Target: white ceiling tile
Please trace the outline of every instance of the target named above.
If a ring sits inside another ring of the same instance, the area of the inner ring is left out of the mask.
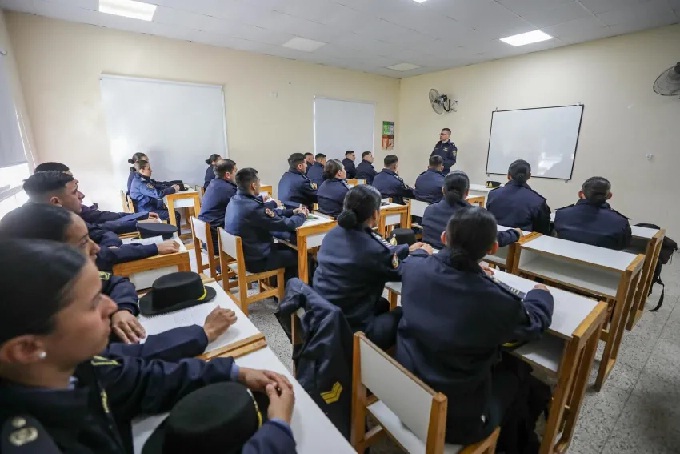
[[[10,10],[29,13],[34,13],[38,14],[39,10],[35,3],[35,0],[0,0],[0,7]]]
[[[605,13],[604,12],[616,10],[644,2],[646,0],[580,0],[581,4],[595,14]]]
[[[158,6],[154,18],[154,22],[169,25],[176,25],[198,30],[202,30],[201,25],[205,20],[206,16],[204,14],[191,12],[170,7]]]
[[[599,37],[606,36],[606,27],[600,20],[593,16],[579,19],[570,21],[553,26],[544,28],[543,31],[554,37],[565,41],[566,42],[570,42],[582,35],[587,36],[595,36]]]
[[[499,38],[529,31],[533,29],[533,26],[513,12],[502,5],[491,0],[456,0],[454,7],[449,15],[462,24],[468,27],[484,33],[492,33]]]
[[[666,0],[650,0],[646,2],[596,15],[600,20],[607,25],[613,26],[620,25],[637,25],[638,29],[641,29],[656,25],[664,25],[676,22],[672,9]]]
[[[522,12],[516,11],[521,17],[540,29],[541,28],[581,18],[592,16],[591,12],[576,2],[568,2],[552,7],[543,7],[535,8],[531,10]]]
[[[51,3],[54,3],[72,7],[76,7],[95,11],[98,10],[98,0],[47,0]]]
[[[496,0],[496,2],[515,12],[520,15],[532,12],[533,10],[552,9],[566,4],[577,3],[576,0]]]
[[[417,32],[381,19],[377,19],[362,27],[355,28],[355,33],[361,35],[391,43],[399,44],[412,47],[415,46],[425,45],[432,40],[432,38]]]
[[[423,11],[415,13],[386,10],[385,12],[380,14],[380,18],[392,23],[439,39],[448,36],[452,31],[460,29],[467,29],[464,25],[445,15],[432,13],[428,11]]]

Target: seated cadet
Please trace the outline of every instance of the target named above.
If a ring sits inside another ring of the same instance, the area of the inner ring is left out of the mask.
[[[123,245],[121,240],[113,233],[88,224],[87,227],[91,238],[98,244],[102,246],[97,258],[97,265],[101,271],[112,271],[113,265],[146,258],[159,254],[163,255],[177,252],[179,247],[175,241],[170,240],[157,244],[143,245],[135,244]],[[78,182],[72,176],[61,172],[50,171],[37,173],[25,180],[23,188],[29,197],[29,203],[45,203],[60,206],[76,214],[81,211],[81,202],[78,189]]]
[[[391,198],[393,202],[404,205],[406,203],[404,199],[409,198],[414,198],[414,194],[413,189],[404,182],[398,174],[398,157],[395,155],[387,155],[384,159],[384,164],[385,168],[374,177],[372,185],[381,193],[382,198]]]
[[[233,311],[217,308],[209,314],[203,327],[197,325],[176,328],[148,338],[144,329],[136,318],[139,314],[138,298],[136,288],[128,279],[105,272],[99,273],[102,284],[102,293],[113,300],[118,309],[111,317],[112,341],[121,341],[125,344],[110,344],[106,352],[147,358],[162,359],[173,361],[202,354],[209,343],[214,341],[236,321],[236,316]],[[89,237],[86,225],[79,216],[63,208],[46,204],[27,204],[12,211],[0,220],[0,239],[26,239],[49,240],[66,243],[78,249],[94,263],[99,248]],[[139,344],[142,339],[146,339],[143,344]]]
[[[423,242],[429,244],[436,249],[442,249],[444,245],[441,240],[441,234],[445,231],[449,220],[454,213],[460,209],[471,206],[466,199],[469,194],[470,180],[465,172],[459,170],[455,170],[445,176],[442,189],[444,199],[427,207],[424,213],[421,224],[423,228]],[[500,247],[504,247],[510,244],[518,241],[521,236],[521,230],[517,229],[503,231],[499,231],[497,235],[497,241]]]
[[[131,159],[128,159],[128,163],[133,164],[130,168],[130,172],[127,183],[127,194],[130,195],[130,188],[133,180],[138,172],[138,169],[133,165],[142,160],[146,161],[150,163],[149,157],[143,153],[135,153]],[[174,180],[165,182],[157,181],[151,178],[150,181],[154,186],[157,189],[162,191],[174,185],[176,185],[182,188],[183,184],[181,180]]]
[[[310,181],[315,184],[317,188],[322,184],[324,179],[323,175],[324,169],[326,162],[326,155],[320,153],[315,156],[315,160],[314,164],[310,167],[308,167],[306,174]]]
[[[362,154],[362,160],[360,164],[356,167],[356,172],[355,179],[361,179],[366,180],[366,184],[372,184],[374,178],[377,173],[373,166],[374,158],[370,151],[364,151]]]
[[[494,254],[498,248],[496,240],[497,226],[493,215],[481,207],[469,207],[458,210],[452,217],[441,239],[447,246],[437,254],[430,255],[417,251],[402,264],[402,301],[403,315],[398,328],[396,351],[396,360],[435,390],[446,395],[450,404],[447,411],[446,442],[466,445],[481,441],[500,425],[504,436],[502,423],[506,414],[513,414],[513,404],[520,386],[520,379],[507,363],[496,364],[501,356],[501,346],[506,343],[535,340],[550,326],[553,310],[553,297],[544,285],[538,283],[522,300],[516,291],[496,281],[482,270],[479,263],[486,254]]]
[[[336,217],[341,213],[345,196],[350,188],[345,180],[346,173],[341,161],[333,159],[326,163],[324,171],[324,181],[318,189],[318,211],[324,214]]]
[[[245,168],[238,171],[235,178],[238,189],[226,209],[224,229],[230,234],[241,237],[247,271],[254,273],[284,268],[286,280],[297,276],[297,253],[281,243],[274,243],[273,232],[293,232],[305,222],[308,211],[304,206],[294,209],[288,209],[279,213],[265,204],[259,196],[260,190],[260,181],[257,170],[251,168]]]
[[[308,168],[305,156],[300,153],[294,153],[288,158],[289,169],[282,177],[278,185],[278,195],[280,200],[289,208],[297,208],[302,204],[310,210],[313,208],[313,204],[317,202],[317,185],[310,180],[306,174]]]
[[[172,362],[114,355],[107,357],[97,356],[107,345],[110,333],[110,320],[117,306],[101,292],[101,283],[96,267],[80,252],[68,245],[42,240],[2,240],[0,244],[0,270],[0,292],[3,296],[3,315],[0,319],[0,423],[3,437],[20,440],[20,444],[2,440],[3,454],[13,445],[24,452],[39,453],[121,454],[133,452],[131,420],[137,416],[167,412],[185,395],[208,384],[235,380],[254,391],[268,391],[271,407],[290,406],[290,398],[281,398],[271,387],[280,389],[282,394],[290,391],[291,385],[285,377],[274,372],[239,367],[228,357],[215,358],[208,362],[193,357]],[[289,446],[290,432],[261,431],[252,438],[252,453],[292,452],[275,450],[276,445]],[[268,447],[258,451],[258,440]],[[35,285],[35,275],[40,276],[40,285]]]
[[[309,170],[313,165],[315,161],[314,156],[312,153],[308,152],[304,154],[305,165],[306,164],[305,174],[307,174]]]
[[[216,256],[219,252],[218,241],[218,228],[223,227],[226,209],[231,199],[236,193],[237,187],[234,181],[237,170],[235,162],[229,159],[219,161],[215,164],[214,173],[216,176],[209,184],[202,199],[201,208],[198,219],[210,225],[213,243],[213,249]]]
[[[429,158],[429,168],[418,176],[415,183],[414,193],[416,199],[430,204],[439,202],[442,198],[442,189],[444,181],[444,166],[442,157],[438,155],[434,155]]]
[[[345,158],[341,161],[344,167],[347,175],[346,178],[351,179],[356,178],[356,168],[354,163],[355,155],[354,151],[349,150],[345,152]]]
[[[205,162],[208,164],[208,168],[206,169],[204,181],[203,189],[206,190],[211,181],[217,177],[215,171],[217,163],[222,159],[220,155],[216,154],[212,154]]]
[[[130,197],[134,201],[138,211],[155,211],[161,219],[166,221],[169,220],[169,212],[163,199],[167,195],[174,194],[180,190],[180,186],[177,183],[163,189],[157,189],[151,179],[152,170],[149,162],[144,160],[140,160],[135,163],[135,169],[137,169],[137,173],[134,177],[130,189]],[[175,214],[177,225],[181,225],[181,221],[179,212],[175,210]]]
[[[508,172],[508,182],[505,186],[496,188],[489,192],[486,207],[496,218],[498,224],[507,227],[519,228],[525,231],[533,231],[545,234],[550,234],[550,210],[545,198],[529,187],[526,182],[531,176],[531,168],[529,163],[521,159],[513,162],[510,166]]]
[[[370,185],[360,185],[350,189],[345,198],[343,210],[338,219],[338,226],[329,231],[323,240],[317,256],[318,266],[314,274],[313,288],[323,298],[341,308],[348,323],[353,331],[363,331],[371,341],[382,348],[388,348],[394,345],[396,329],[401,313],[399,308],[390,311],[389,302],[381,296],[386,282],[400,281],[400,263],[410,252],[421,248],[431,254],[432,248],[421,243],[415,243],[409,248],[407,244],[392,246],[371,230],[378,225],[381,200],[379,192]]]
[[[610,181],[602,177],[592,177],[584,182],[581,190],[578,194],[579,199],[576,204],[556,210],[554,224],[556,235],[560,238],[576,242],[617,250],[627,249],[631,242],[631,229],[628,219],[623,215],[612,209],[607,201],[612,197]]]

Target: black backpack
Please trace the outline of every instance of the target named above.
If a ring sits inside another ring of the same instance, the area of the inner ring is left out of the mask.
[[[662,244],[655,270],[654,271],[652,283],[649,290],[648,296],[651,295],[654,283],[659,283],[662,287],[662,292],[657,305],[654,309],[651,309],[652,312],[658,311],[658,309],[662,307],[663,301],[665,294],[665,286],[660,277],[663,265],[667,264],[671,260],[673,255],[678,249],[678,244],[669,237],[665,236],[662,241]],[[652,224],[644,223],[640,223],[635,225],[638,227],[642,227],[660,230],[659,226]]]

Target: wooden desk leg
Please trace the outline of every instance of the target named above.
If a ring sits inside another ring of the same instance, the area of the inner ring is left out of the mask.
[[[306,236],[302,235],[298,235],[297,238],[298,262],[298,278],[304,283],[308,284],[308,262],[307,253]]]
[[[390,310],[393,310],[398,307],[398,297],[397,293],[396,293],[390,289],[388,289],[388,300],[390,304]]]
[[[178,228],[178,236],[181,235],[181,231],[179,226],[177,225],[177,221],[175,215],[174,204],[174,200],[169,198],[167,201],[167,206],[169,214],[169,221],[171,225],[173,225]]]

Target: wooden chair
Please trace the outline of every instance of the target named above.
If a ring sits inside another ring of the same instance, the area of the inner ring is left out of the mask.
[[[474,445],[466,446],[445,444],[447,398],[441,393],[435,392],[366,338],[364,333],[359,332],[354,334],[353,367],[352,414],[351,421],[352,427],[351,442],[355,450],[360,454],[385,433],[405,451],[412,454],[444,454],[456,453],[467,454],[492,454],[495,450],[500,429],[498,428],[486,439]],[[368,415],[379,424],[367,433],[366,428],[366,419]],[[368,399],[367,388],[375,395]]]
[[[122,211],[126,213],[135,213],[136,211],[132,200],[128,194],[127,195],[125,191],[121,190]]]
[[[246,270],[245,260],[242,245],[242,239],[238,236],[231,235],[222,228],[219,228],[219,245],[223,287],[226,291],[235,285],[229,282],[230,277],[236,277],[238,289],[237,294],[232,295],[243,312],[248,315],[248,306],[257,301],[272,297],[278,297],[279,301],[283,300],[285,293],[285,280],[284,276],[285,268],[257,273],[251,273]],[[248,295],[249,283],[258,282],[258,292],[253,295]],[[264,282],[275,276],[278,282],[276,287],[271,286]]]
[[[358,185],[365,184],[367,180],[363,179],[348,179],[346,180],[347,184],[351,187],[354,187]]]
[[[222,274],[218,272],[219,256],[216,257],[213,250],[213,245],[212,232],[209,224],[196,218],[191,215],[190,221],[196,259],[197,269],[199,274],[208,268],[210,277],[214,279],[220,279]],[[206,244],[206,253],[208,260],[207,264],[203,264],[203,244]]]

